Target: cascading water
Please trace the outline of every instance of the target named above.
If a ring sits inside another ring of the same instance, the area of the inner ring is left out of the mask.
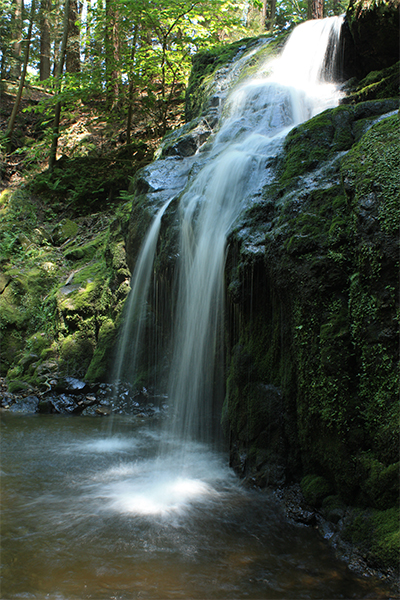
[[[320,21],[310,21],[296,28],[289,39],[281,56],[269,65],[270,73],[266,76],[255,76],[233,90],[228,99],[224,118],[209,150],[210,160],[187,188],[180,201],[181,225],[179,263],[180,270],[175,330],[174,350],[170,375],[168,395],[173,406],[173,432],[182,438],[196,437],[206,441],[210,434],[216,361],[221,361],[222,342],[218,337],[223,309],[223,278],[227,236],[240,213],[262,189],[268,175],[266,165],[276,152],[288,130],[326,108],[337,105],[339,95],[337,87],[332,81],[332,66],[338,44],[342,19],[336,17]],[[330,51],[330,64],[326,65],[326,55],[328,47]]]
[[[293,31],[279,57],[261,66],[259,73],[234,88],[228,97],[218,131],[208,149],[188,162],[204,165],[188,184],[180,200],[180,220],[179,279],[172,361],[167,393],[172,407],[172,433],[183,439],[193,437],[209,440],[215,393],[219,386],[215,365],[222,362],[223,340],[218,338],[223,308],[223,279],[226,238],[236,219],[271,176],[265,164],[276,154],[287,132],[293,127],[325,109],[336,105],[340,96],[333,75],[343,17],[331,18],[306,22]],[[125,314],[125,324],[115,364],[114,380],[119,381],[129,374],[134,382],[142,345],[147,303],[161,220],[177,190],[173,189],[168,198],[164,199],[146,236],[136,264]],[[168,170],[173,170],[171,188],[188,181],[183,165],[156,168],[155,162],[155,187],[162,187]],[[244,56],[232,68],[232,77],[239,72],[248,57]]]
[[[268,165],[278,152],[288,130],[326,108],[337,105],[340,94],[332,79],[332,65],[338,45],[342,18],[336,17],[319,21],[307,22],[294,30],[279,57],[261,65],[257,74],[233,87],[227,97],[217,133],[197,155],[183,160],[158,160],[150,168],[148,179],[149,187],[154,190],[158,208],[139,255],[132,282],[125,327],[117,361],[117,381],[130,369],[134,379],[142,344],[149,344],[142,337],[157,241],[163,217],[173,199],[179,198],[179,248],[177,270],[177,293],[171,364],[167,389],[170,407],[170,415],[160,448],[159,462],[154,464],[154,473],[163,473],[163,477],[158,477],[159,487],[152,480],[140,480],[140,488],[151,504],[165,507],[164,500],[177,482],[182,490],[181,473],[193,484],[193,440],[209,443],[215,434],[212,417],[219,414],[215,407],[222,400],[223,384],[222,377],[223,351],[222,322],[224,295],[224,273],[227,237],[239,215],[263,189],[274,175]],[[137,496],[137,482],[130,488],[133,496]],[[239,60],[245,65],[246,55]]]
[[[132,279],[131,289],[125,309],[125,324],[118,348],[113,376],[114,381],[120,382],[124,375],[123,368],[127,368],[131,373],[136,371],[138,360],[138,353],[141,345],[146,313],[147,302],[157,242],[162,218],[172,199],[166,201],[156,215],[147,233],[138,257]]]

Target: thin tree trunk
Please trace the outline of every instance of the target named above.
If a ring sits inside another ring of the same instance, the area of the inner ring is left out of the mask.
[[[13,108],[7,127],[5,134],[6,139],[8,140],[7,145],[7,150],[10,151],[11,145],[11,136],[14,129],[15,123],[16,118],[21,100],[26,76],[29,57],[32,33],[35,5],[35,0],[32,0],[31,7],[31,16],[27,35],[26,42],[24,61],[22,72],[16,97]]]
[[[86,20],[84,26],[84,37],[82,42],[83,48],[84,59],[84,63],[87,63],[91,53],[90,50],[90,45],[91,23],[90,24],[91,16],[91,8],[89,2],[86,0],[84,0],[83,4],[82,15],[86,13]],[[86,6],[86,11],[84,10]]]
[[[262,30],[265,30],[266,28],[267,16],[267,6],[268,0],[263,0],[262,4],[261,15],[261,24]]]
[[[40,62],[39,73],[40,81],[46,80],[50,77],[51,67],[50,55],[51,51],[50,26],[49,15],[51,8],[51,0],[41,0],[41,23],[40,28],[41,32],[40,39]]]
[[[54,16],[53,21],[53,55],[52,74],[55,79],[58,73],[59,61],[63,32],[62,26],[60,26],[60,23],[64,23],[64,20],[61,15],[62,9],[60,5],[61,0],[53,0],[53,12]]]
[[[80,29],[78,24],[79,14],[77,0],[70,0],[70,4],[68,28],[68,40],[66,52],[66,71],[72,73],[80,72]]]
[[[133,75],[134,62],[135,58],[138,32],[139,26],[137,22],[134,27],[134,34],[132,43],[131,60],[131,64],[129,74],[128,106],[127,125],[126,140],[126,144],[129,146],[131,143],[131,134],[130,136],[131,129],[133,106],[132,108],[133,100],[133,92],[134,88]]]
[[[68,36],[68,28],[69,12],[70,0],[65,0],[64,15],[63,35],[59,60],[57,75],[57,91],[60,92],[61,80],[63,69],[66,51]],[[53,136],[49,159],[49,170],[52,171],[56,161],[56,157],[59,135],[59,128],[61,112],[61,103],[60,101],[56,103],[53,125]]]
[[[269,9],[267,13],[267,17],[266,28],[267,30],[272,31],[273,28],[275,23],[276,7],[276,0],[269,0]]]
[[[120,89],[120,74],[118,66],[120,57],[119,39],[118,12],[112,0],[106,0],[106,21],[105,44],[106,76],[107,98],[107,103],[111,110],[119,103]]]
[[[323,18],[324,6],[324,0],[308,0],[307,9],[307,15],[308,19],[318,19]]]
[[[24,7],[23,0],[14,0],[15,6],[13,17],[13,38],[14,36],[13,48],[14,64],[12,70],[12,75],[17,79],[21,76],[21,43],[23,28],[23,11]]]

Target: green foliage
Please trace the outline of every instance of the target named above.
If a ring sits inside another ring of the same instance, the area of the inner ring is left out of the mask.
[[[59,160],[51,172],[47,170],[35,176],[28,185],[32,191],[45,197],[49,200],[62,202],[64,208],[71,207],[76,214],[86,214],[105,207],[110,203],[114,202],[120,191],[128,188],[130,178],[132,174],[132,160],[124,156],[124,152],[122,151],[100,157],[81,157],[69,159],[65,157]],[[142,144],[133,147],[142,152]]]
[[[390,567],[396,570],[398,569],[398,551],[400,544],[399,519],[400,516],[398,507],[394,507],[384,511],[374,510],[354,510],[347,520],[347,524],[344,535],[346,539],[359,546],[371,564],[378,568],[386,568]]]

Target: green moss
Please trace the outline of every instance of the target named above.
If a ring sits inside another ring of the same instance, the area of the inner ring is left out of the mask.
[[[396,231],[400,220],[400,201],[398,183],[400,179],[400,167],[398,159],[398,150],[400,143],[400,121],[397,114],[380,122],[373,126],[356,146],[349,152],[342,165],[342,172],[344,177],[351,179],[355,189],[354,207],[358,212],[360,200],[372,194],[371,199],[377,203],[378,217],[381,228],[385,231]]]
[[[106,319],[102,324],[99,331],[98,339],[94,353],[85,376],[85,379],[89,381],[99,381],[106,379],[109,369],[112,356],[112,350],[115,342],[116,330],[114,323],[111,319]]]
[[[17,393],[26,391],[31,389],[31,386],[26,381],[22,380],[11,380],[13,381],[9,381],[8,387],[8,391],[11,393]]]
[[[372,71],[363,79],[359,82],[355,88],[346,99],[346,103],[349,102],[353,103],[366,101],[366,100],[390,98],[399,96],[400,66],[400,62],[394,65],[385,69],[377,71]]]
[[[64,253],[65,258],[69,260],[80,261],[84,261],[86,262],[91,260],[97,256],[101,256],[107,236],[107,231],[101,232],[86,244],[78,243],[79,244],[73,243],[66,245]]]
[[[7,328],[0,331],[0,342],[1,346],[0,359],[0,376],[4,377],[20,355],[25,345],[24,338],[20,330],[10,327]]]
[[[400,533],[399,528],[400,516],[398,506],[384,511],[372,510],[354,510],[348,521],[344,534],[344,538],[361,548],[370,563],[379,568],[386,568],[391,567],[397,571],[399,566],[398,559],[398,552],[400,545]]]
[[[60,374],[68,376],[84,377],[92,358],[95,345],[94,339],[88,335],[81,332],[78,332],[69,336],[60,343],[60,355],[59,370]]]
[[[329,155],[335,131],[330,112],[326,111],[303,124],[292,130],[285,139],[285,152],[280,180],[281,184],[285,183],[296,177],[305,173],[316,167],[323,161],[327,159]]]
[[[57,238],[58,243],[64,243],[65,241],[76,237],[79,227],[78,223],[75,222],[70,219],[66,218],[61,221],[56,227],[53,233]]]
[[[312,506],[319,507],[322,503],[325,498],[331,494],[333,490],[332,485],[324,477],[310,474],[304,477],[301,481],[301,488],[306,502]]]
[[[392,507],[397,505],[399,497],[399,462],[394,463],[386,466],[375,458],[371,452],[361,454],[359,461],[359,467],[362,471],[362,475],[360,479],[360,486],[367,504],[381,510]]]

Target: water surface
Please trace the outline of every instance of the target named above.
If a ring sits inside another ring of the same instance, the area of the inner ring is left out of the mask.
[[[272,494],[245,490],[227,465],[227,457],[201,444],[190,444],[183,461],[180,445],[167,440],[163,445],[166,455],[159,457],[157,452],[162,434],[159,425],[124,417],[114,420],[113,432],[108,431],[109,420],[92,417],[63,417],[48,415],[23,416],[7,414],[2,416],[2,555],[2,600],[24,598],[65,600],[142,598],[147,599],[290,599],[389,598],[378,581],[362,579],[349,571],[345,564],[335,559],[332,552],[314,530],[290,524]]]

